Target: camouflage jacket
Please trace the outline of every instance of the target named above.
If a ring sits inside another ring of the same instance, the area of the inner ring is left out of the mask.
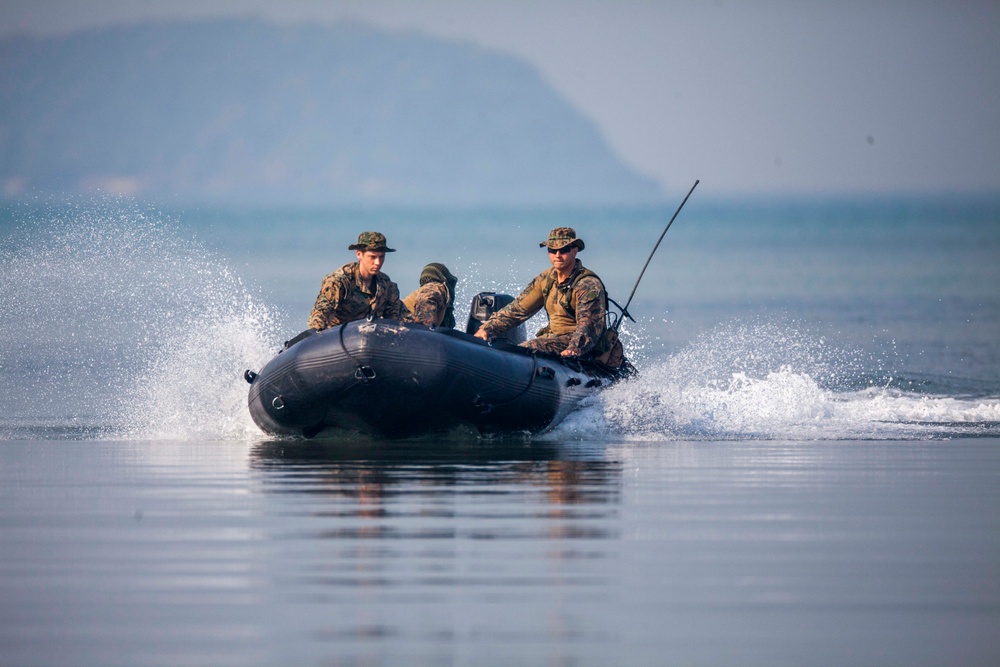
[[[376,276],[374,293],[371,292],[358,273],[358,263],[354,262],[343,266],[324,278],[307,326],[318,330],[322,330],[348,322],[366,318],[370,316],[401,320],[410,315],[399,298],[398,286],[385,274],[380,272]]]
[[[447,286],[443,283],[437,282],[427,282],[407,296],[403,301],[410,314],[410,319],[430,327],[438,327],[442,325],[448,313],[450,298]],[[454,317],[447,326],[454,326]]]
[[[481,327],[491,336],[506,331],[524,322],[544,307],[549,319],[549,324],[538,332],[538,336],[557,336],[565,339],[566,344],[562,349],[575,349],[581,355],[591,351],[600,351],[604,343],[606,328],[607,298],[605,289],[599,277],[577,260],[575,269],[568,279],[559,284],[554,267],[542,272],[527,286],[513,302],[490,317]]]

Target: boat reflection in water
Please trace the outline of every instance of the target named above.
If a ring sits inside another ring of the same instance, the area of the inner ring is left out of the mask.
[[[558,657],[580,657],[579,636],[606,636],[598,607],[607,602],[610,588],[608,559],[617,556],[622,465],[597,450],[568,449],[558,445],[474,440],[441,442],[397,441],[315,441],[262,442],[252,450],[251,465],[263,493],[285,494],[284,535],[268,542],[288,551],[284,556],[291,565],[288,595],[311,603],[300,622],[315,624],[315,632],[340,644],[337,655],[361,658],[371,655],[453,660],[468,642],[493,660],[524,655],[522,642],[541,642]]]
[[[621,492],[621,464],[582,449],[569,450],[559,445],[515,442],[467,441],[372,441],[358,440],[275,441],[258,444],[251,453],[252,468],[263,474],[264,489],[271,492],[324,496],[325,514],[330,515],[331,501],[339,509],[335,516],[349,517],[354,503],[357,516],[372,518],[411,515],[458,520],[475,517],[476,536],[485,537],[507,534],[516,527],[505,522],[502,532],[487,536],[485,517],[522,523],[520,530],[534,531],[536,520],[542,515],[576,520],[593,519],[613,511]],[[572,535],[607,536],[598,524]],[[447,533],[457,537],[462,527],[456,523]]]

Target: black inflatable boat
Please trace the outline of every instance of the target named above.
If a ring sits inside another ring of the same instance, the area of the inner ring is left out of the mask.
[[[419,324],[376,319],[352,322],[320,332],[307,331],[293,339],[258,374],[248,370],[244,376],[251,385],[247,404],[255,423],[266,433],[312,437],[328,429],[351,430],[384,437],[409,437],[467,425],[485,434],[512,432],[542,432],[560,423],[584,398],[623,375],[595,365],[535,352],[514,344],[524,331],[514,331],[514,339],[497,339],[487,343],[470,335],[488,312],[476,317],[477,303],[486,298],[490,311],[510,297],[485,293],[477,296],[466,332],[449,329],[431,329]]]

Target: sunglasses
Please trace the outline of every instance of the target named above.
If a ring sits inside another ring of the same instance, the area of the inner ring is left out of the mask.
[[[548,251],[549,254],[567,254],[576,247],[570,244],[570,246],[566,246],[562,248],[557,249],[549,248]]]

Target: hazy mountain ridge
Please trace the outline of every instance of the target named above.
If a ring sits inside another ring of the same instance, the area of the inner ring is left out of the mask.
[[[514,58],[468,44],[431,38],[414,32],[386,32],[355,23],[320,26],[275,27],[260,21],[161,23],[80,32],[61,37],[0,39],[0,184],[8,198],[52,191],[70,194],[96,188],[168,200],[306,203],[646,203],[660,199],[660,186],[622,165],[594,125],[568,104],[530,66]]]

